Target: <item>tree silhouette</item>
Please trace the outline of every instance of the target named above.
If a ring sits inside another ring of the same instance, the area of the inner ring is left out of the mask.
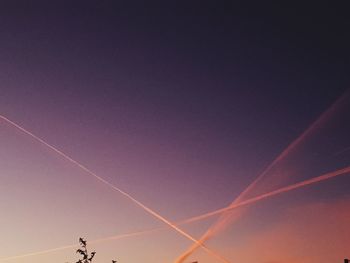
[[[76,253],[80,254],[80,255],[82,258],[75,262],[78,263],[91,263],[96,253],[95,251],[89,253],[87,247],[87,241],[83,238],[80,237],[79,239],[79,243],[81,247],[80,248],[76,250]],[[116,263],[117,262],[116,260],[112,260],[112,263]]]

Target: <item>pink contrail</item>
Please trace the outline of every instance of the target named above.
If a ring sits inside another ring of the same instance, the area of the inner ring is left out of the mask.
[[[77,248],[78,246],[79,245],[75,245],[71,244],[73,245],[68,245],[50,249],[48,249],[36,252],[28,253],[20,255],[7,257],[4,258],[0,258],[0,261],[6,261],[23,258],[27,257],[34,256],[42,255],[58,251],[69,249]],[[123,234],[98,239],[90,241],[89,240],[89,244],[94,244],[110,240],[115,240],[125,238],[147,234],[148,234],[164,228],[155,228],[153,229],[152,229],[141,231]]]
[[[334,178],[334,177],[350,173],[350,165],[348,167],[338,170],[324,174],[323,175],[284,187],[278,189],[246,200],[224,208],[219,209],[181,221],[173,224],[177,225],[186,224],[198,221],[226,212],[261,201],[268,198],[313,184]],[[157,228],[135,232],[118,235],[98,239],[88,242],[93,244],[110,240],[120,239],[135,236],[153,233],[153,232],[165,229],[165,227],[159,227]],[[0,261],[5,261],[32,256],[40,255],[62,250],[67,249],[78,247],[75,245],[68,245],[60,247],[21,255],[3,258],[0,259]]]
[[[28,131],[19,125],[5,117],[0,114],[0,118],[10,124],[24,133],[30,136],[56,153],[63,158],[77,166],[88,174],[94,177],[94,178],[118,192],[130,200],[150,214],[156,218],[172,228],[176,231],[190,240],[196,243],[200,246],[207,252],[218,259],[223,262],[227,263],[230,262],[210,249],[206,247],[193,237],[182,230],[165,218],[133,197],[127,193],[112,184],[96,174],[83,165],[73,159],[55,147],[51,145],[32,133]]]
[[[313,184],[333,178],[337,176],[344,175],[350,173],[350,166],[339,170],[324,174],[320,176],[297,183],[284,187],[278,189],[255,197],[251,198],[245,200],[229,206],[225,208],[223,208],[201,215],[185,220],[183,223],[189,223],[197,221],[219,214],[230,211],[234,209],[254,203],[255,203],[264,199],[284,193],[297,189]]]
[[[346,93],[341,97],[315,121],[298,137],[284,150],[280,153],[266,169],[244,190],[238,197],[233,200],[230,206],[234,206],[246,197],[265,176],[277,163],[283,159],[298,145],[308,136],[316,129],[328,119],[330,118],[337,109],[339,104],[348,97],[349,93]],[[176,259],[175,263],[183,263],[186,258],[193,253],[196,249],[200,247],[199,244],[205,244],[203,243],[214,235],[221,231],[228,225],[233,222],[231,217],[230,219],[230,214],[224,213],[220,217],[217,222],[212,225],[202,236],[199,240],[199,242],[197,242],[190,247]],[[233,219],[237,219],[243,212],[242,210],[240,213],[236,213]]]

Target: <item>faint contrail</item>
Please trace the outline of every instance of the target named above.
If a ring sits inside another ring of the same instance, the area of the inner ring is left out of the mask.
[[[147,212],[152,215],[156,218],[172,228],[176,231],[190,240],[196,243],[200,246],[207,252],[223,262],[228,263],[229,261],[203,245],[193,237],[185,232],[181,229],[165,218],[130,195],[112,184],[96,174],[86,167],[73,159],[55,147],[46,142],[42,139],[27,130],[4,116],[0,115],[0,118],[10,124],[24,133],[30,136],[39,142],[55,152],[62,157],[72,163],[76,165],[81,169],[101,182],[110,187],[132,201]]]
[[[344,175],[350,173],[350,166],[349,166],[342,169],[327,173],[320,176],[297,183],[284,187],[278,189],[240,202],[230,206],[212,211],[207,213],[174,223],[177,225],[186,224],[198,221],[226,212],[231,211],[240,207],[255,203],[274,196],[294,190],[313,184],[333,178],[337,176]],[[159,227],[152,229],[141,231],[129,233],[102,238],[90,241],[92,244],[106,241],[120,239],[135,236],[152,233],[156,231],[165,229],[165,227]],[[21,255],[3,258],[0,258],[0,261],[5,261],[32,256],[40,255],[49,253],[61,250],[73,248],[78,247],[75,245],[69,245],[51,249]]]
[[[347,98],[349,95],[346,91],[337,101],[332,104],[330,108],[323,113],[311,125],[284,150],[280,153],[266,169],[241,193],[238,197],[233,200],[230,206],[234,206],[246,197],[254,188],[278,162],[285,158],[293,149],[303,141],[304,141],[307,136],[321,125],[325,120],[329,119],[337,109],[339,104]],[[193,253],[196,249],[200,247],[199,244],[204,244],[204,242],[223,229],[232,222],[232,218],[230,218],[230,214],[223,213],[216,223],[213,224],[202,236],[197,242],[193,244],[174,261],[177,263],[183,263],[186,258]],[[236,214],[234,219],[237,219],[243,212],[242,210],[240,213]]]
[[[23,258],[32,256],[36,256],[50,253],[54,252],[68,249],[77,248],[78,246],[79,245],[75,245],[71,244],[73,245],[68,245],[50,249],[40,251],[36,252],[28,253],[20,255],[7,257],[3,258],[0,258],[0,261],[6,261]],[[93,244],[102,242],[110,240],[115,240],[130,237],[141,235],[154,232],[161,229],[165,229],[160,227],[161,228],[156,228],[147,230],[129,233],[112,236],[104,238],[97,239],[95,240],[89,241],[90,244]]]
[[[344,154],[345,153],[349,151],[350,151],[350,147],[347,147],[333,154],[335,155],[335,156]]]
[[[68,246],[64,246],[56,248],[44,250],[38,252],[34,252],[20,255],[7,257],[1,258],[0,257],[0,261],[7,261],[17,259],[24,258],[32,256],[36,256],[46,254],[57,251],[61,251],[62,250],[74,248],[79,247],[76,245],[66,245]]]

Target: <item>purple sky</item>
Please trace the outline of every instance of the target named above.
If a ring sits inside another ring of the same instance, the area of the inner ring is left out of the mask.
[[[0,19],[1,38],[0,47],[0,114],[14,121],[64,152],[113,184],[119,187],[172,221],[177,221],[226,206],[248,186],[260,172],[348,89],[349,79],[345,65],[349,57],[346,29],[349,22],[344,12],[325,6],[319,14],[306,7],[282,7],[254,9],[244,6],[169,5],[145,6],[114,5],[110,2],[45,4],[39,1],[35,4],[1,4]],[[142,230],[163,225],[129,201],[112,191],[54,153],[4,122],[0,120],[0,207],[2,212],[0,245],[3,249],[0,258],[77,243],[79,235],[91,239]],[[233,227],[207,244],[231,260],[278,261],[282,254],[260,255],[259,238],[274,232],[290,237],[284,231],[299,233],[293,227],[305,224],[312,216],[298,220],[300,214],[311,205],[321,215],[329,208],[341,219],[340,207],[346,206],[349,197],[345,186],[350,179],[341,178],[314,188],[271,200],[252,209],[238,223],[238,230]],[[270,190],[270,185],[280,186],[342,168],[349,165],[350,142],[347,136],[350,100],[346,99],[335,112],[272,172],[257,192]],[[92,245],[98,252],[97,263],[116,258],[123,262],[142,260],[148,262],[171,262],[192,243],[172,230],[165,230],[153,234]],[[76,256],[72,249],[42,256],[10,261],[16,263],[32,260],[43,262],[50,258],[57,262],[74,261]],[[214,218],[183,227],[197,238],[214,222]],[[197,252],[201,262],[214,262],[205,252]],[[293,252],[283,254],[293,263]],[[288,174],[287,178],[279,181],[281,171]],[[241,246],[246,253],[231,253]],[[296,219],[289,224],[285,219],[290,215]],[[252,249],[256,258],[247,254]],[[331,19],[323,18],[326,11]],[[310,262],[303,258],[300,262]]]

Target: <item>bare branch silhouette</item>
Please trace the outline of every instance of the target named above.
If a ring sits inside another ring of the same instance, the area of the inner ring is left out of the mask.
[[[76,250],[76,253],[80,254],[80,256],[83,257],[74,263],[91,263],[96,254],[96,252],[94,251],[90,253],[89,254],[87,247],[87,241],[83,238],[80,237],[79,239],[79,243],[81,247],[82,248],[80,248]],[[116,260],[112,260],[112,263],[116,263],[117,262]]]

